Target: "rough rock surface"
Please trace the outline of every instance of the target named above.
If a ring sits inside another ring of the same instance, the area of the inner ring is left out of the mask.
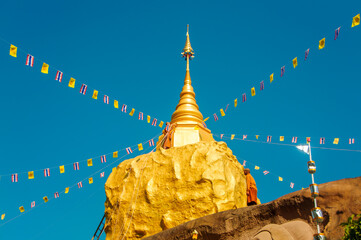
[[[176,226],[185,222],[218,212],[246,206],[246,181],[243,172],[243,167],[237,160],[225,143],[221,142],[198,142],[200,143],[165,150],[163,149],[122,162],[110,175],[105,185],[106,197],[105,207],[106,221],[105,228],[106,240],[119,239],[139,239]]]
[[[300,229],[306,229],[298,222],[301,221],[308,225],[316,232],[316,228],[312,221],[310,214],[313,204],[309,189],[307,188],[284,196],[271,202],[260,205],[226,211],[203,217],[180,225],[176,227],[146,238],[148,240],[152,240],[165,239],[169,240],[174,239],[180,240],[187,239],[191,239],[191,233],[195,228],[200,234],[199,239],[212,240],[219,239],[236,240],[289,240],[293,238],[282,238],[279,234],[287,234],[284,230],[291,234],[295,240],[311,239],[313,238],[304,238],[310,234],[307,229],[304,234],[300,234]],[[343,235],[343,228],[339,226],[341,222],[345,222],[349,216],[360,212],[361,208],[361,177],[356,178],[344,179],[319,185],[320,196],[318,198],[318,204],[323,211],[325,219],[322,228],[328,240],[339,240]]]

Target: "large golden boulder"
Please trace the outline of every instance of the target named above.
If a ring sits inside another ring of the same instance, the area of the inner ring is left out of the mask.
[[[105,207],[106,221],[105,228],[106,240],[133,239],[139,239],[176,226],[187,221],[211,214],[234,208],[246,207],[246,182],[242,166],[224,142],[198,142],[200,143],[165,150],[161,148],[155,152],[139,156],[122,162],[110,175],[105,185],[106,197]]]

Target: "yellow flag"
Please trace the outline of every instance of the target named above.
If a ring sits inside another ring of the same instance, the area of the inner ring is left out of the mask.
[[[66,187],[65,189],[65,193],[66,195],[69,191],[69,187]]]
[[[297,59],[297,58],[297,57],[292,60],[293,64],[293,66],[295,69],[298,64]]]
[[[257,95],[256,94],[254,86],[251,90],[251,95],[253,96]]]
[[[147,118],[147,122],[150,123],[151,118],[148,114]]]
[[[70,78],[70,80],[68,86],[72,88],[76,87],[75,86],[75,81],[77,81],[73,78]]]
[[[259,166],[255,166],[255,170],[259,170],[261,168]]]
[[[141,142],[139,145],[138,143],[138,147],[139,151],[143,150],[143,147]]]
[[[338,144],[339,142],[339,138],[335,138],[333,142],[333,144]]]
[[[231,140],[233,140],[235,136],[235,134],[232,134],[231,136]]]
[[[255,135],[256,137],[257,140],[259,137],[259,135]]]
[[[99,91],[95,90],[94,89],[92,97],[93,99],[97,99],[98,93],[98,92]],[[115,99],[115,101],[116,101],[116,100]],[[115,104],[115,103],[114,102],[114,104]]]
[[[279,181],[283,181],[283,178],[281,177],[279,177]]]
[[[160,128],[161,126],[161,129],[164,123],[162,120],[159,125]]]
[[[43,198],[43,199],[45,203],[48,202],[48,197],[46,196],[44,197]]]
[[[320,40],[319,43],[319,49],[323,49],[325,46],[325,38],[324,38]]]
[[[28,174],[28,179],[34,179],[34,171],[29,171]]]
[[[2,214],[1,216],[1,220],[3,220],[5,218],[5,214]]]
[[[356,15],[354,18],[353,16],[352,27],[356,26],[360,24],[360,14]]]
[[[25,210],[23,206],[19,207],[19,209],[22,214]]]
[[[61,174],[65,172],[65,168],[63,164],[62,166],[59,166],[59,169]]]
[[[224,110],[222,109],[220,109],[220,112],[222,116],[225,116]]]
[[[280,141],[284,141],[284,136],[280,136]]]
[[[43,63],[41,70],[42,73],[47,74],[48,74],[49,65],[45,63]]]
[[[118,102],[117,100],[114,100],[114,108],[118,108],[119,107]]]
[[[135,115],[134,114],[135,110],[133,107],[131,111],[129,114],[131,116]]]
[[[113,158],[117,158],[118,156],[118,151],[114,152],[113,153]]]
[[[205,122],[210,119],[209,118],[208,116],[207,118],[203,120]]]
[[[93,178],[91,176],[89,179],[89,184],[92,184],[93,182]]]
[[[274,74],[273,72],[270,76],[270,83],[272,83],[274,79]]]
[[[116,167],[115,167],[111,169],[113,170],[111,171],[115,171],[116,169]]]
[[[17,57],[17,47],[11,44],[10,49],[10,50],[9,54],[14,57]]]
[[[161,134],[158,138],[158,140],[161,140],[163,137]]]
[[[88,159],[87,162],[88,167],[91,166],[93,166],[92,161],[92,159]]]
[[[237,107],[238,102],[236,98],[234,101],[234,106]]]

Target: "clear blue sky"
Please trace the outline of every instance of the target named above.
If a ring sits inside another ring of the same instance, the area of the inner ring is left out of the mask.
[[[361,12],[361,2],[357,1],[255,1],[182,1],[176,4],[169,1],[88,1],[84,3],[69,1],[3,1],[0,5],[0,37],[19,47],[18,58],[8,56],[9,44],[0,41],[0,78],[2,84],[0,98],[0,137],[1,175],[47,168],[83,160],[137,144],[159,134],[161,129],[124,114],[101,101],[103,94],[109,95],[111,102],[115,98],[131,107],[164,121],[169,121],[178,101],[185,73],[185,63],[180,54],[185,42],[186,24],[190,24],[191,43],[196,55],[191,64],[191,75],[198,104],[205,118],[216,112],[221,120],[215,122],[211,119],[206,122],[213,133],[234,134],[238,137],[244,134],[254,138],[255,134],[272,136],[275,143],[280,135],[286,136],[285,143],[290,143],[290,137],[297,136],[302,143],[308,135],[313,139],[312,144],[318,147],[319,137],[327,137],[324,147],[335,148],[361,149],[360,112],[361,69],[360,64],[361,44],[361,26],[351,29],[352,17]],[[0,239],[84,239],[90,239],[104,212],[104,184],[112,166],[105,169],[106,177],[100,180],[98,172],[94,177],[94,184],[88,185],[85,181],[81,190],[74,187],[68,195],[61,194],[59,199],[52,200],[5,224],[1,224],[19,215],[19,206],[23,205],[28,211],[31,201],[41,204],[44,195],[52,197],[54,193],[74,184],[105,166],[97,157],[90,169],[83,162],[76,173],[68,166],[64,175],[53,169],[49,178],[44,178],[42,172],[36,172],[35,180],[26,180],[26,174],[19,174],[19,183],[11,183],[10,176],[2,176],[0,183],[0,214],[6,213],[6,219],[0,223]],[[244,158],[252,169],[256,164],[263,170],[271,171],[272,175],[263,176],[262,171],[251,171],[259,187],[259,197],[264,203],[311,184],[306,164],[308,157],[293,147],[238,141],[226,142],[242,164]],[[361,153],[313,149],[313,157],[317,164],[316,183],[322,183],[361,175]],[[247,92],[248,101],[235,109],[230,106],[226,117],[221,118],[218,111],[236,98],[240,100],[242,92]],[[35,55],[35,63],[33,69],[25,66],[26,52]],[[50,65],[49,75],[40,74],[40,59]],[[63,83],[55,82],[55,69],[63,70],[64,74]],[[89,87],[85,97],[79,93],[80,83],[86,83]],[[67,82],[71,76],[77,80],[75,89],[67,88]],[[326,36],[326,48],[317,50],[318,41]],[[99,100],[90,99],[93,88],[99,90]],[[334,30],[341,25],[339,40],[333,41]],[[299,66],[293,70],[291,61],[295,57],[299,57]],[[280,68],[286,64],[286,75],[280,79]],[[357,143],[351,146],[347,144],[348,137],[354,137]],[[304,51],[310,47],[309,59],[304,63]],[[250,97],[250,89],[254,86],[258,93],[255,97]],[[265,91],[259,92],[259,83],[265,80]],[[330,142],[337,136],[342,140],[337,146]],[[275,81],[269,85],[269,76],[274,71]],[[279,175],[285,180],[281,183],[276,180]],[[289,187],[290,181],[295,183],[294,190]]]

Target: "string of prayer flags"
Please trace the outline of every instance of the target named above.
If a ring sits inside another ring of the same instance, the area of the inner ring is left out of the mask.
[[[73,163],[74,170],[77,170],[75,171],[79,170],[79,162],[74,162],[76,163]]]
[[[147,117],[147,122],[150,123],[151,118],[148,114]]]
[[[131,116],[135,115],[134,114],[135,110],[133,107],[131,111],[129,114]]]
[[[57,71],[55,78],[56,81],[61,82],[62,82],[63,73],[61,71]]]
[[[28,54],[27,57],[25,65],[32,67],[33,67],[34,61],[34,57],[32,55]]]
[[[293,66],[295,68],[296,68],[298,64],[297,59],[297,57],[292,60]]]
[[[285,66],[281,67],[281,77],[284,75],[285,71]]]
[[[353,18],[352,24],[351,27],[354,27],[360,24],[360,14],[359,14],[354,17]]]
[[[333,142],[333,144],[338,144],[339,142],[339,138],[335,138]]]
[[[104,96],[103,100],[105,104],[109,104],[109,96],[105,95]]]
[[[88,167],[93,166],[93,164],[92,159],[88,159],[87,161],[87,165]]]
[[[143,146],[141,142],[139,145],[138,143],[138,150],[141,151],[143,150]]]
[[[102,155],[101,158],[101,163],[106,163],[106,155]]]
[[[41,70],[42,73],[47,74],[48,74],[49,66],[48,64],[44,63],[43,64]]]
[[[130,147],[126,148],[127,155],[128,154],[129,154],[133,153],[132,149],[130,148],[132,147]]]
[[[305,52],[305,59],[304,59],[305,61],[308,57],[310,48],[309,50],[308,48]]]
[[[164,123],[162,120],[159,125],[160,128],[162,128]]]
[[[114,108],[117,108],[118,110],[119,104],[118,106],[118,101],[116,100],[114,100]]]
[[[20,208],[19,206],[19,210],[22,214],[25,210],[23,206],[22,205]]]
[[[87,86],[88,85],[82,84],[79,92],[84,95],[86,94]]]
[[[45,203],[48,202],[48,197],[46,196],[44,197],[43,198],[43,199]]]
[[[59,170],[61,174],[65,172],[65,168],[63,164],[62,166],[59,166]]]
[[[234,101],[234,106],[237,107],[238,102],[237,101],[237,97]]]
[[[17,47],[11,44],[10,47],[9,55],[13,57],[17,57]]]
[[[324,38],[320,40],[319,43],[319,49],[323,49],[325,46],[325,38]]]
[[[75,81],[77,81],[73,78],[70,78],[68,86],[71,88],[74,88],[75,86]]]
[[[69,191],[69,187],[66,187],[65,189],[65,193],[66,195]]]
[[[261,81],[260,84],[260,89],[261,91],[264,90],[264,81]]]
[[[138,120],[143,120],[143,113],[141,112],[139,112]]]
[[[122,112],[127,113],[127,105],[125,104],[123,104],[121,110]]]
[[[97,99],[98,95],[98,91],[96,90],[94,90],[93,93],[92,97],[93,99]]]
[[[34,171],[29,171],[28,174],[28,179],[34,179]]]
[[[335,31],[335,35],[334,39],[335,41],[338,37],[340,32],[340,28],[342,27],[338,27]]]
[[[89,179],[89,184],[92,184],[93,182],[93,178],[91,176]]]
[[[223,109],[220,109],[221,116],[225,116],[225,113]]]
[[[256,92],[254,86],[251,90],[251,96],[255,96],[256,94]]]
[[[113,152],[113,158],[118,158],[118,151],[114,151],[116,152]]]
[[[235,134],[232,134],[231,136],[231,140],[233,140],[235,136]]]

